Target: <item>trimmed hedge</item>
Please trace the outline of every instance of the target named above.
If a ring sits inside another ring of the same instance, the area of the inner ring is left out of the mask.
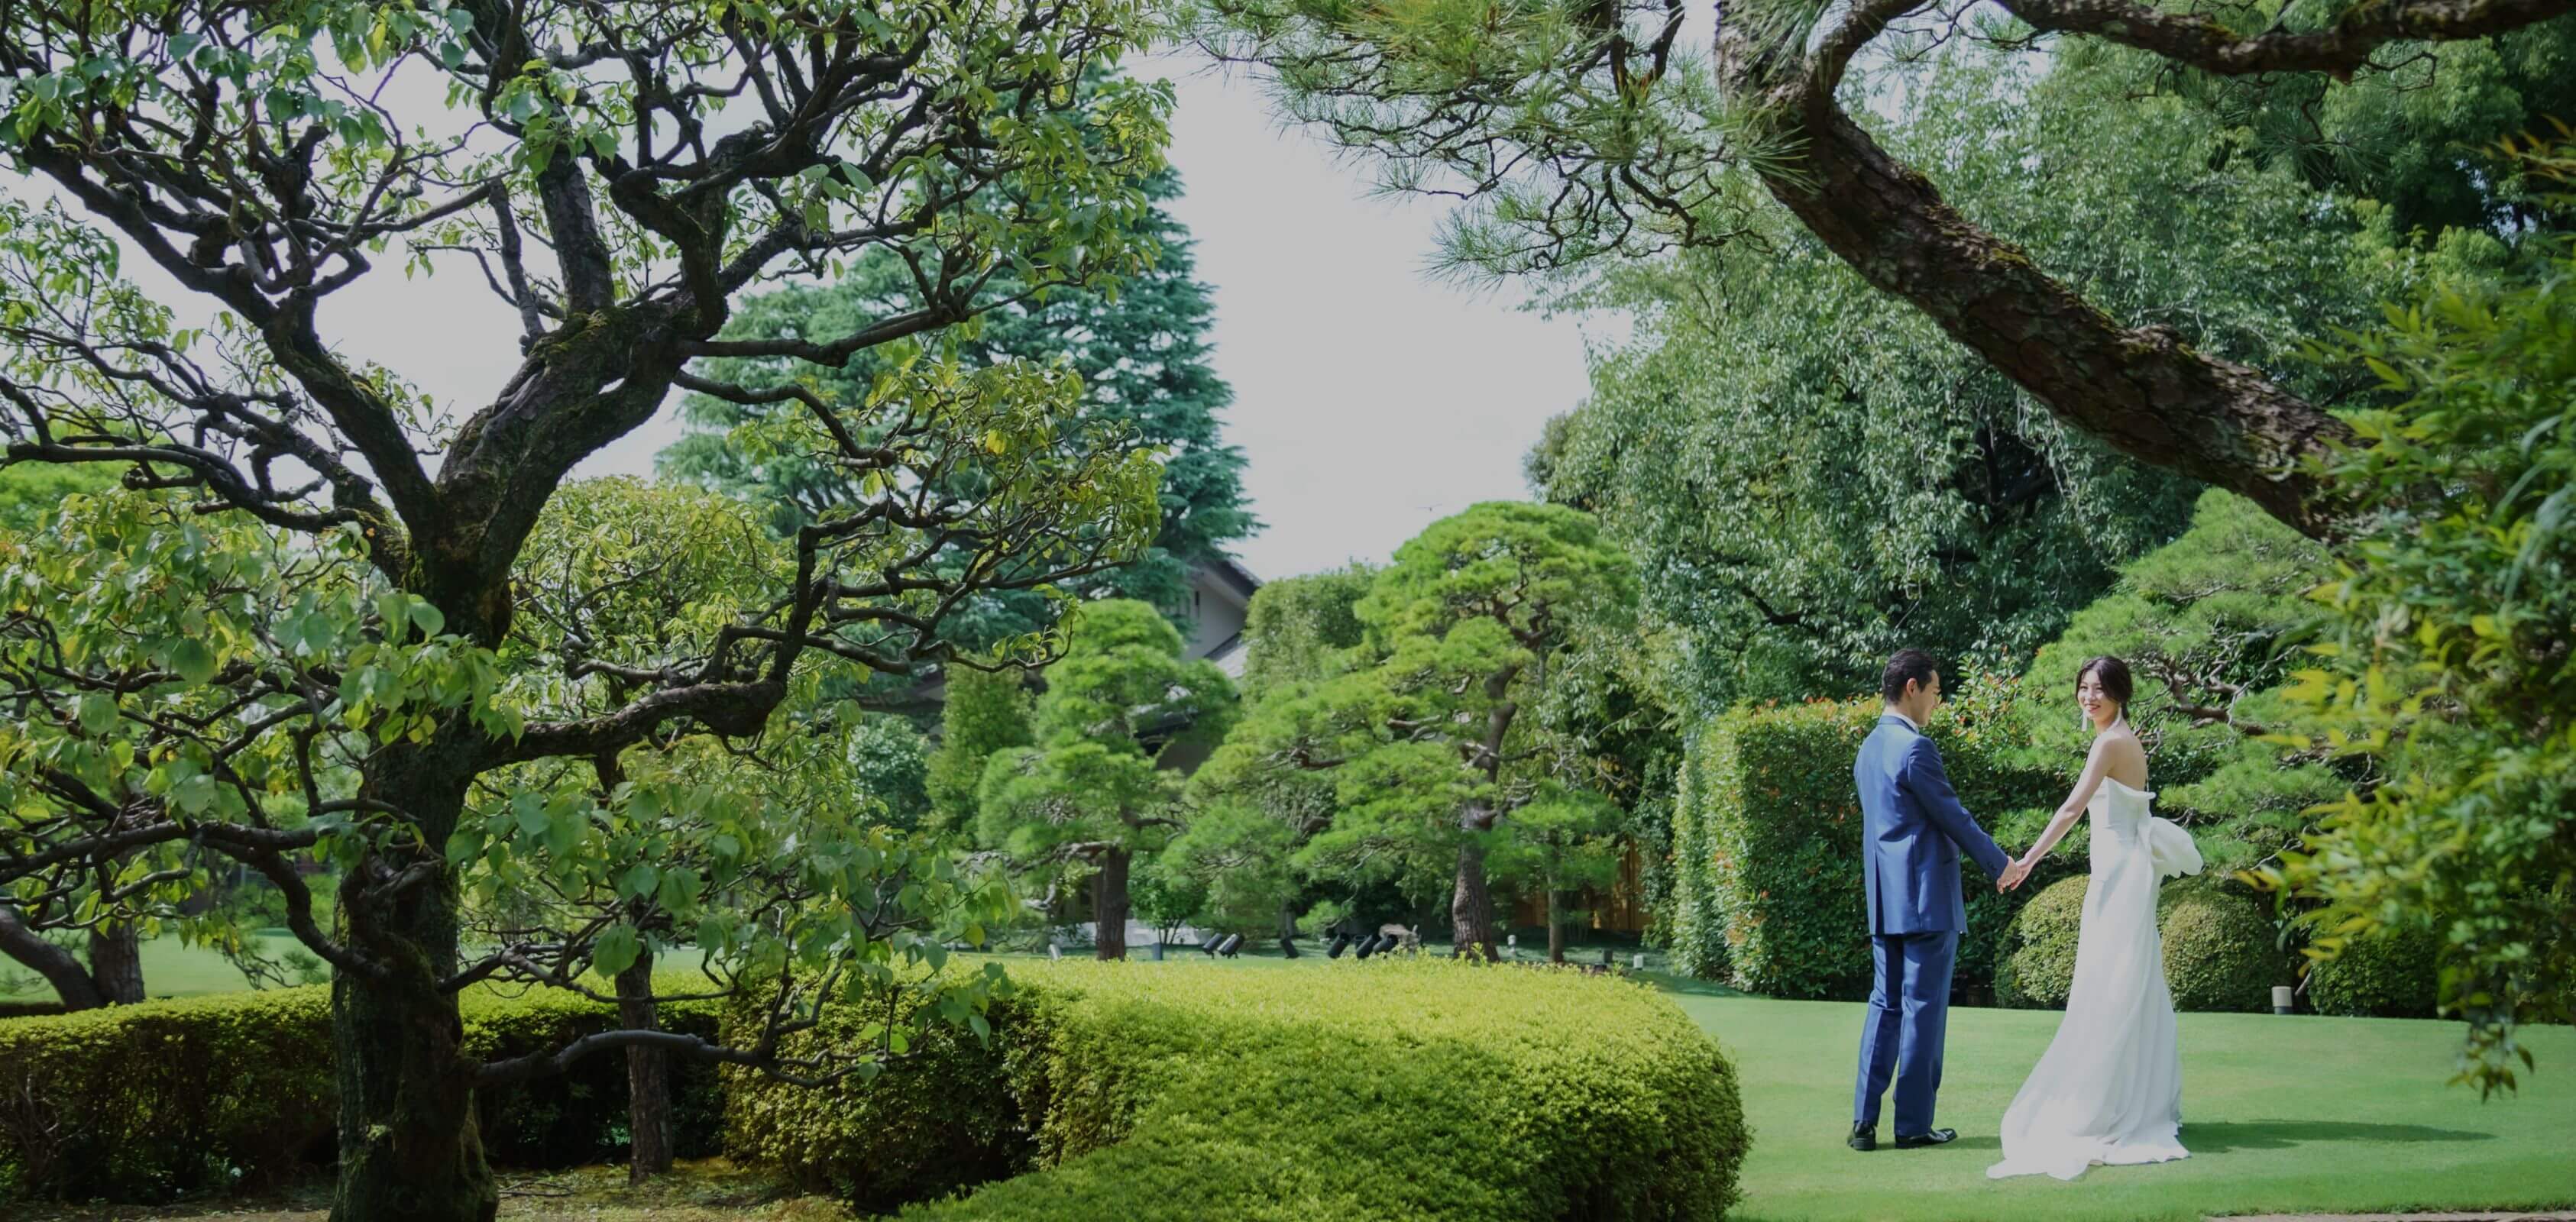
[[[993,1007],[993,1042],[939,1041],[872,1082],[808,1091],[743,1075],[729,1079],[729,1131],[737,1155],[777,1159],[806,1182],[834,1184],[873,1204],[970,1178],[927,1163],[943,1150],[976,1173],[1023,1171],[963,1197],[909,1209],[906,1219],[1131,1220],[1550,1219],[1715,1219],[1733,1202],[1747,1135],[1732,1066],[1677,1008],[1644,987],[1564,972],[1411,960],[1282,973],[1075,963],[1012,968],[1016,994]],[[817,1038],[852,1038],[851,1023],[837,1020]]]
[[[2168,980],[2176,1007],[2184,1011],[2269,1012],[2271,987],[2292,982],[2287,957],[2279,950],[2276,930],[2261,901],[2214,883],[2166,885],[2159,900],[2159,922]]]
[[[2430,927],[2403,926],[2348,940],[2334,958],[2316,962],[2310,969],[2308,991],[2311,1006],[2319,1014],[2360,1017],[2430,1018],[2436,1016],[2439,989],[2438,960],[2442,936]]]
[[[2024,906],[2012,924],[1998,966],[1995,992],[1998,1005],[2015,1008],[2063,1009],[2070,993],[2085,895],[2089,892],[2089,876],[2077,876],[2059,880],[2039,892]]]
[[[1861,860],[1862,820],[1850,766],[1881,713],[1877,700],[1737,709],[1723,716],[1693,742],[1683,763],[1674,808],[1673,956],[1677,968],[1745,990],[1780,997],[1860,1000],[1868,994],[1871,963]],[[1947,706],[1929,727],[1960,800],[2001,843],[2031,820],[2025,810],[2062,792],[2067,780],[2007,762],[2005,748],[2015,739],[1971,700],[1965,713]],[[2031,887],[1999,895],[1980,869],[1962,857],[1963,891],[1969,908],[1953,988],[1973,998],[1990,986],[2002,933]]]
[[[2265,1011],[2270,1007],[2269,987],[2286,982],[2287,962],[2277,951],[2275,930],[2258,901],[2213,884],[2168,884],[2159,897],[2159,925],[2167,980],[2178,1011]],[[2054,884],[2032,899],[2015,919],[1997,979],[1998,1004],[2022,1008],[2064,1008],[2071,985],[2084,901],[2090,877],[2076,876]]]
[[[334,1083],[328,985],[144,1003],[0,1022],[0,1198],[64,1196],[150,1201],[203,1190],[281,1182],[336,1157]],[[595,1161],[622,1148],[627,1110],[623,1056],[601,1053],[563,1074],[477,1095],[486,1154],[501,1165],[540,1167]],[[477,992],[463,998],[468,1051],[495,1058],[548,1048],[613,1025],[614,1007],[554,992],[517,998]],[[714,1153],[718,1118],[712,1070],[688,1063],[674,1065],[676,1141],[682,1153]],[[713,1034],[718,1018],[712,1005],[663,1006],[665,1027]]]

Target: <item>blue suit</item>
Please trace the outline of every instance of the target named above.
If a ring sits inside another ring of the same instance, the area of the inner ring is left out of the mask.
[[[1948,998],[1958,936],[1966,924],[1959,858],[1964,851],[1991,877],[2001,878],[2010,860],[1957,801],[1935,745],[1900,716],[1885,715],[1860,749],[1853,772],[1864,817],[1863,863],[1874,963],[1873,986],[1861,1043],[1854,1124],[1875,1126],[1891,1076],[1896,1084],[1895,1131],[1900,1138],[1929,1133],[1940,1080]]]

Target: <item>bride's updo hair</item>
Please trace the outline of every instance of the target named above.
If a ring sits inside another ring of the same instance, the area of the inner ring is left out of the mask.
[[[2089,659],[2079,669],[2075,682],[2079,694],[2086,676],[2097,678],[2104,694],[2119,705],[2123,716],[2132,697],[2133,687],[2131,671],[2125,662],[2115,656],[2101,655]]]

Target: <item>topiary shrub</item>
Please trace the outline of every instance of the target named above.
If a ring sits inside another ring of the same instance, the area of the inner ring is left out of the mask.
[[[2286,982],[2286,962],[2277,951],[2274,927],[2257,900],[2213,885],[2192,883],[2168,885],[2159,897],[2159,924],[2168,983],[2176,1009],[2184,1011],[2268,1011],[2271,986]],[[1998,1004],[2021,1008],[2064,1008],[2070,992],[2089,876],[2075,876],[2052,884],[2030,900],[2015,919],[1996,975]]]
[[[907,1210],[910,1219],[1131,1220],[1408,1218],[1425,1220],[1718,1218],[1732,1202],[1747,1140],[1732,1066],[1670,1001],[1642,987],[1561,972],[1414,960],[1262,973],[1104,963],[1014,966],[1015,996],[997,1005],[990,1048],[970,1039],[933,1045],[871,1083],[808,1092],[742,1075],[729,1078],[730,1132],[791,1159],[800,1179],[853,1183],[878,1201],[893,1194],[864,1187],[869,1177],[943,1147],[986,1165],[1030,1170],[957,1199]],[[858,1034],[845,1018],[811,1038],[848,1039]]]
[[[0,1022],[0,1159],[9,1192],[20,1197],[78,1197],[154,1202],[190,1192],[282,1182],[333,1158],[336,1107],[327,985],[144,1003]],[[501,1165],[543,1167],[598,1160],[622,1149],[627,1103],[624,1059],[613,1053],[586,1057],[565,1074],[477,1093],[477,1113],[486,1150]],[[614,1007],[555,991],[515,998],[476,990],[461,999],[469,1053],[494,1059],[553,1047],[614,1025]],[[674,1066],[675,1144],[683,1155],[715,1152],[720,1116],[713,1073],[684,1061]],[[662,1006],[664,1027],[713,1034],[719,1017],[708,1004]]]
[[[2168,981],[2177,1009],[2189,1011],[2268,1012],[2271,987],[2289,982],[2287,960],[2278,950],[2274,925],[2258,900],[2210,883],[2168,885],[2159,900],[2159,919]]]
[[[2033,896],[2014,918],[1997,966],[1995,991],[1998,1004],[2015,1008],[2063,1009],[2071,987],[2084,900],[2089,891],[2089,876],[2079,875],[2055,882]]]
[[[1868,996],[1871,961],[1860,851],[1862,822],[1850,765],[1881,712],[1876,700],[1738,709],[1719,719],[1689,747],[1674,805],[1674,960],[1679,969],[1771,996],[1856,1000]],[[1997,726],[2010,703],[2001,681],[1980,679],[1959,686],[1977,694],[1935,716],[1931,729],[1958,796],[1990,832],[2067,781],[2008,760],[2005,749],[2016,737]],[[1990,986],[2005,929],[2033,886],[2000,895],[1980,869],[1962,857],[1967,916],[1953,987],[1972,998]]]
[[[2436,1015],[2439,982],[2437,961],[2442,936],[2429,927],[2407,925],[2347,940],[2334,958],[2316,961],[2310,969],[2307,990],[2312,1008],[2319,1014],[2360,1017],[2430,1018]]]

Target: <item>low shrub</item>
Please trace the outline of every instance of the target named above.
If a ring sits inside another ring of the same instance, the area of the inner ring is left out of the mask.
[[[1674,957],[1677,968],[1754,992],[1783,997],[1859,1000],[1868,996],[1871,962],[1861,860],[1862,819],[1850,766],[1881,713],[1877,700],[1738,709],[1723,716],[1693,743],[1682,768],[1674,811]],[[1930,728],[1960,801],[2001,840],[2035,802],[2046,802],[2067,782],[2012,758],[2017,735],[1997,725],[2010,701],[1999,696],[1944,707]],[[2033,886],[2000,895],[1981,869],[1962,857],[1967,914],[1953,986],[1973,998],[1990,987],[2005,928]]]
[[[1670,1002],[1641,987],[1567,972],[1400,960],[1285,973],[1074,963],[1013,968],[1015,995],[995,1006],[990,1045],[969,1038],[934,1045],[867,1085],[810,1092],[741,1075],[729,1081],[730,1130],[809,1180],[851,1185],[862,1199],[883,1203],[900,1193],[887,1174],[923,1189],[921,1150],[952,1150],[978,1166],[1025,1172],[952,1200],[907,1210],[908,1219],[1304,1219],[1717,1218],[1732,1202],[1747,1140],[1732,1066]],[[813,1038],[854,1039],[854,1022],[843,1018]]]
[[[2288,960],[2279,948],[2276,927],[2260,901],[2218,883],[2168,884],[2159,901],[2159,921],[2168,980],[2176,1007],[2184,1011],[2268,1012],[2272,986],[2290,983]]]
[[[2053,883],[2030,898],[2011,925],[1996,973],[1996,1000],[1999,1005],[2017,1008],[2063,1009],[2071,987],[2084,900],[2089,890],[2089,876],[2074,876]]]
[[[2439,982],[2437,959],[2441,944],[2441,934],[2428,927],[2407,925],[2348,940],[2333,958],[2316,962],[2310,969],[2307,990],[2312,1008],[2319,1014],[2361,1017],[2430,1018],[2436,1015]]]
[[[2185,883],[2167,885],[2159,898],[2159,924],[2168,983],[2178,1011],[2261,1011],[2269,1008],[2271,986],[2286,982],[2286,960],[2277,950],[2276,929],[2258,901],[2215,884]],[[2070,992],[2088,876],[2075,876],[2051,885],[2027,903],[2014,922],[1996,984],[1998,1004],[2024,1008],[2063,1008]]]
[[[0,1022],[0,1180],[14,1196],[162,1200],[184,1193],[279,1182],[334,1159],[336,1106],[327,985],[143,1003]],[[597,1160],[623,1149],[627,1102],[624,1058],[611,1052],[586,1058],[565,1074],[477,1094],[477,1111],[486,1153],[503,1166],[550,1167]],[[613,1025],[614,1007],[555,992],[514,997],[476,991],[463,998],[467,1050],[488,1059],[550,1048]],[[676,1144],[683,1155],[715,1153],[720,1116],[711,1069],[687,1063],[674,1065]],[[719,1022],[712,1005],[663,1006],[663,1026],[712,1034]]]

